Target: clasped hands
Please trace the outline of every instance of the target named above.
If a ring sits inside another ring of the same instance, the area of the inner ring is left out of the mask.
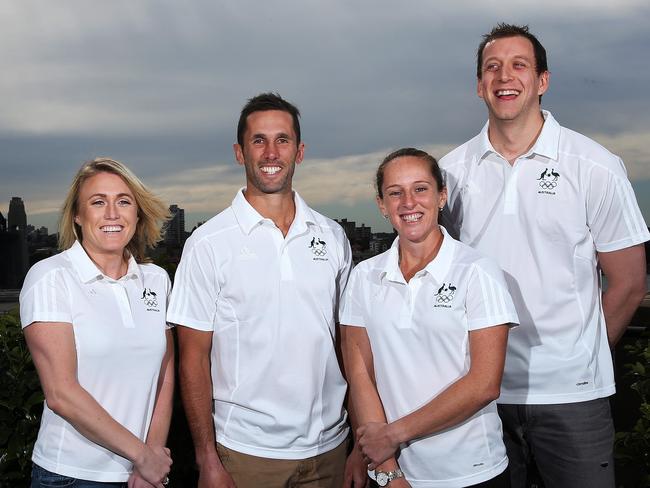
[[[357,429],[357,441],[369,470],[373,470],[380,464],[393,456],[401,443],[397,439],[391,424],[380,422],[370,422]]]

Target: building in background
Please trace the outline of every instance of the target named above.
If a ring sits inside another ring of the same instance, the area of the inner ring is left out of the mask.
[[[170,220],[165,224],[164,242],[167,247],[182,247],[186,239],[185,230],[185,213],[184,209],[180,208],[175,204],[172,204],[169,208],[171,216]]]
[[[21,287],[24,279],[29,268],[29,258],[26,234],[27,230],[26,215],[25,207],[21,198],[13,196],[10,202],[7,223],[3,225],[4,216],[0,221],[0,257],[0,289],[17,289]]]
[[[19,230],[26,231],[27,221],[25,207],[21,197],[12,197],[9,205],[8,218],[8,229],[11,231],[15,230]]]

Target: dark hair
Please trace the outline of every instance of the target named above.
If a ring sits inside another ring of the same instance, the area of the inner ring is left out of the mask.
[[[483,35],[483,39],[478,48],[477,53],[477,75],[478,79],[482,79],[482,72],[483,52],[487,44],[492,41],[497,39],[520,36],[529,40],[532,44],[534,52],[536,72],[538,76],[547,71],[548,69],[546,51],[538,39],[534,35],[530,33],[528,25],[519,26],[513,24],[499,23],[487,34]]]
[[[441,191],[445,186],[440,168],[436,159],[426,152],[415,148],[408,147],[396,150],[386,156],[377,169],[375,182],[377,193],[379,198],[383,198],[383,193],[382,188],[384,180],[384,174],[386,166],[392,161],[398,158],[411,156],[420,159],[427,163],[433,177],[436,182],[437,190]]]
[[[292,116],[293,122],[293,128],[297,139],[297,143],[300,143],[301,139],[300,123],[299,122],[300,113],[297,107],[285,100],[277,93],[267,92],[269,93],[263,93],[249,99],[241,112],[237,128],[237,141],[240,146],[243,146],[243,141],[244,135],[247,125],[247,117],[251,114],[259,111],[280,110],[288,113]]]

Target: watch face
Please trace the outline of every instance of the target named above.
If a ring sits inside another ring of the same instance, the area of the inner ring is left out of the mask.
[[[389,478],[387,473],[383,472],[380,472],[376,473],[376,481],[379,486],[383,487],[387,485],[389,481]]]

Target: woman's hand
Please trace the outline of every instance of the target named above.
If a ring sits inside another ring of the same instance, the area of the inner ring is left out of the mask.
[[[161,447],[157,446],[153,447],[144,444],[144,448],[139,456],[134,461],[134,469],[144,480],[157,487],[165,480],[170,470],[172,462],[169,449],[165,447]]]
[[[163,484],[157,485],[153,485],[144,480],[135,470],[130,476],[127,483],[127,488],[158,488],[165,485],[161,485]]]
[[[373,470],[380,464],[394,455],[398,448],[400,443],[394,437],[390,424],[375,422],[369,422],[357,430],[358,442],[362,452],[368,462],[368,469]]]

